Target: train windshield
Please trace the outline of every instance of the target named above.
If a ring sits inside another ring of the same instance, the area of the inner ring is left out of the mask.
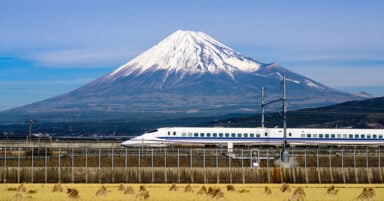
[[[153,133],[159,131],[156,129],[154,130],[150,130],[145,133]]]

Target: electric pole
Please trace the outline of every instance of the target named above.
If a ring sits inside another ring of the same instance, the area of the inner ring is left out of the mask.
[[[261,119],[261,124],[263,128],[265,123],[264,117],[265,113],[265,106],[279,101],[282,101],[282,105],[283,115],[282,114],[283,120],[283,149],[281,155],[281,162],[288,163],[289,161],[289,154],[287,148],[288,148],[287,135],[287,106],[286,87],[286,79],[285,74],[282,79],[281,88],[282,86],[282,98],[272,101],[265,103],[264,98],[265,100],[265,89],[262,85],[261,92],[261,110],[262,114]]]
[[[288,148],[287,139],[287,106],[286,89],[286,78],[284,75],[282,83],[283,99],[282,97],[283,105],[283,128],[284,140],[282,158],[282,162],[287,163],[289,162],[289,154],[287,148]]]
[[[263,129],[265,125],[264,124],[265,118],[264,120],[265,111],[264,107],[265,109],[264,97],[265,93],[265,89],[263,85],[261,88],[261,109],[262,117],[261,122],[261,126]]]
[[[283,99],[282,97],[283,105],[283,121],[284,143],[284,150],[288,149],[287,148],[287,106],[286,89],[286,78],[284,75],[282,83]]]
[[[36,124],[36,120],[30,119],[25,122],[29,124],[29,129],[28,140],[26,141],[31,141],[32,131],[32,126],[35,122]]]

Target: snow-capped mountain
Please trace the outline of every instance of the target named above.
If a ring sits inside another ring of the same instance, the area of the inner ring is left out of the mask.
[[[181,80],[184,75],[201,74],[206,73],[215,74],[224,73],[231,77],[235,71],[254,72],[260,68],[261,64],[251,58],[246,57],[215,40],[206,34],[202,32],[183,31],[179,30],[169,36],[155,46],[146,51],[126,64],[120,67],[107,76],[106,79],[114,80],[120,77],[125,77],[134,74],[138,75],[161,70],[165,70],[167,73],[163,80],[167,79],[167,75],[173,73],[177,73],[180,77]]]
[[[260,89],[262,85],[267,89],[267,99],[273,99],[281,96],[281,78],[285,74],[287,82],[287,93],[289,104],[289,109],[323,105],[358,99],[357,96],[335,90],[304,76],[295,73],[274,63],[270,64],[264,64],[242,54],[224,45],[202,32],[184,31],[177,31],[159,43],[110,73],[86,85],[69,93],[8,111],[6,112],[16,112],[20,114],[65,113],[80,115],[91,112],[105,113],[110,114],[116,112],[133,114],[138,117],[142,114],[153,114],[169,115],[173,114],[186,115],[190,114],[211,116],[229,113],[248,112],[256,112],[260,107]]]

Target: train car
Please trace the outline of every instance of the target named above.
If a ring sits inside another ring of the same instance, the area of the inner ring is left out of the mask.
[[[284,143],[284,130],[281,128],[267,128],[263,127],[257,128],[238,128],[216,127],[165,127],[149,131],[141,135],[122,142],[122,146],[128,147],[137,146],[143,146],[160,147],[175,144],[179,144],[222,145],[226,145],[233,148],[233,145],[279,146]],[[384,129],[328,129],[306,128],[288,128],[286,132],[286,137],[288,145],[316,146],[327,145],[333,146],[340,145],[357,145],[361,146],[370,145],[375,145],[379,146],[384,145]]]

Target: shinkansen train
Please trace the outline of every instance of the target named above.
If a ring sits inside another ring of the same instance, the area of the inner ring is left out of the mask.
[[[150,131],[126,141],[120,145],[127,147],[136,146],[143,146],[160,147],[175,144],[189,144],[212,145],[227,145],[229,149],[235,145],[278,146],[284,145],[284,130],[281,128],[239,128],[217,127],[167,127]],[[287,128],[286,135],[287,144],[292,145],[314,146],[327,145],[333,146],[340,145],[384,145],[384,129],[327,129],[305,128]]]

